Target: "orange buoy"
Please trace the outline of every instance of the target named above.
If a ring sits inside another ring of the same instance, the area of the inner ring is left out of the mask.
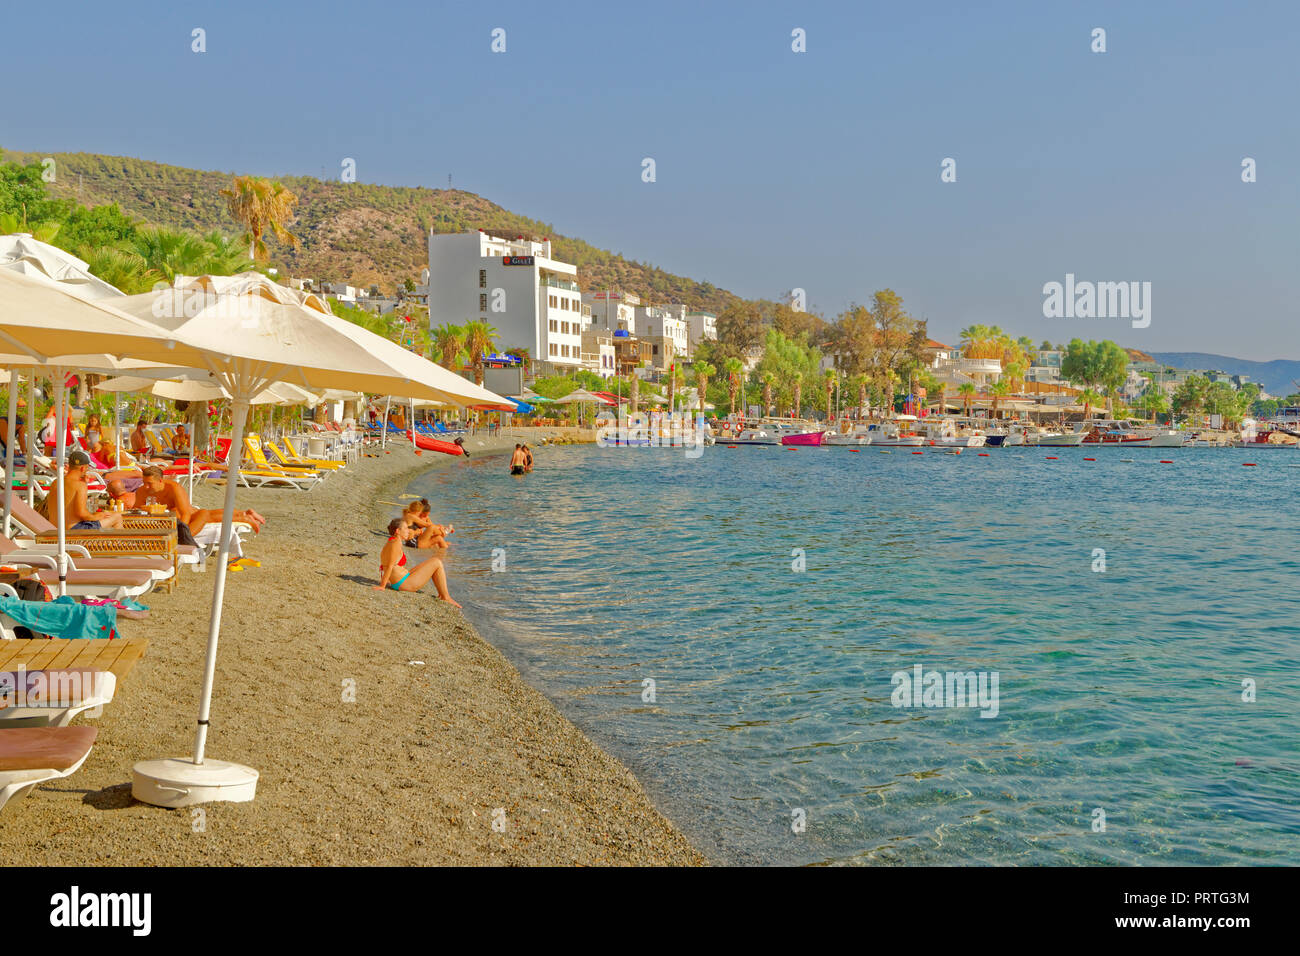
[[[978,456],[983,457],[988,457],[990,453],[984,452],[982,453],[978,453]]]
[[[1056,456],[1046,456],[1046,460],[1058,460],[1060,459]]]
[[[850,449],[851,454],[852,453],[860,453],[860,449]]]
[[[914,451],[910,454],[917,455],[921,455],[924,453],[921,451]]]
[[[1248,467],[1256,467],[1258,463],[1243,463],[1243,466]]]
[[[1170,464],[1175,463],[1171,460],[1160,460],[1159,463],[1168,463]]]
[[[1097,460],[1094,458],[1086,457],[1082,460],[1087,461],[1091,461],[1095,462]]]
[[[732,444],[726,446],[727,448],[734,449],[738,447],[737,445]]]

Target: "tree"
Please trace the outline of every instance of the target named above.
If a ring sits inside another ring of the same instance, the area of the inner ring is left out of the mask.
[[[531,370],[531,356],[530,351],[527,347],[521,346],[512,346],[505,349],[504,354],[516,357],[520,360],[524,378],[528,378]]]
[[[80,255],[77,250],[90,250],[108,247],[122,247],[128,245],[135,236],[137,223],[122,212],[116,203],[93,207],[75,207],[69,213],[58,232],[54,244],[65,250]]]
[[[832,415],[832,395],[838,383],[838,375],[834,369],[825,369],[823,376],[823,381],[825,392],[825,405],[826,413],[825,417],[827,422],[831,421]]]
[[[694,366],[696,377],[698,396],[698,405],[700,414],[704,413],[705,395],[709,380],[717,371],[716,367],[708,363],[701,363],[697,362]]]
[[[453,369],[461,363],[464,352],[466,339],[466,329],[445,322],[444,324],[432,330],[432,338],[440,354],[440,362],[446,369]]]
[[[717,321],[718,338],[716,347],[720,356],[742,357],[747,350],[763,345],[765,330],[760,309],[755,302],[737,301],[728,305],[719,315]]]
[[[963,383],[957,390],[962,397],[964,410],[964,414],[969,418],[971,407],[971,403],[977,392],[976,386],[971,383]]]
[[[724,360],[723,369],[727,376],[730,411],[731,415],[735,417],[737,396],[742,383],[743,363],[738,359],[731,357]]]
[[[482,386],[484,378],[484,356],[495,350],[495,340],[500,334],[491,324],[483,320],[474,320],[466,323],[464,327],[464,339],[463,348],[467,352],[470,366],[473,372],[476,384]]]
[[[804,376],[802,372],[796,370],[790,374],[793,394],[793,417],[797,418],[801,417],[801,409],[802,387]]]
[[[297,197],[279,183],[268,179],[249,176],[235,176],[230,187],[219,192],[225,198],[230,216],[245,227],[249,248],[249,259],[264,261],[270,256],[263,238],[269,229],[280,241],[296,249],[301,241],[287,230],[286,224],[293,219],[293,207],[297,202]]]
[[[1092,341],[1085,343],[1076,338],[1069,343],[1062,361],[1061,376],[1077,385],[1103,389],[1112,396],[1122,386],[1127,376],[1128,356],[1124,350],[1111,341],[1096,342]]]
[[[1199,416],[1205,409],[1210,384],[1208,379],[1202,376],[1194,375],[1189,375],[1181,385],[1175,390],[1172,401],[1174,412],[1189,416]]]
[[[1005,379],[1001,379],[989,386],[988,392],[992,400],[991,405],[991,417],[996,418],[998,409],[999,400],[1010,394],[1011,390],[1010,383]]]
[[[762,414],[767,415],[771,413],[773,394],[773,390],[776,383],[776,376],[774,372],[769,371],[765,371],[760,374],[760,379],[762,383],[762,392],[764,408]]]
[[[1084,419],[1086,420],[1090,417],[1090,413],[1093,406],[1099,403],[1103,400],[1103,396],[1092,388],[1088,388],[1083,390],[1078,397],[1084,405]]]

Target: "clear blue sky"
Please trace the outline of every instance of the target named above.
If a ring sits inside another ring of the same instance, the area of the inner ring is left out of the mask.
[[[338,176],[343,157],[355,158],[361,182],[462,187],[604,248],[753,297],[803,287],[816,310],[832,313],[891,286],[942,341],[974,321],[1041,338],[1106,337],[1146,350],[1202,350],[1258,359],[1300,358],[1296,281],[1299,165],[1300,3],[584,3],[274,2],[126,3],[51,11],[40,4],[10,5],[5,12],[7,94],[0,105],[0,144],[13,149],[102,152],[212,170]],[[1125,320],[1044,319],[1042,286],[1069,273],[1096,281],[1141,280],[1153,283],[1151,327],[1133,330]],[[1242,184],[1240,163],[1248,155],[1258,162],[1258,183]],[[1107,30],[1107,53],[1090,52],[1092,28]],[[194,27],[207,30],[207,53],[189,52]],[[944,157],[957,160],[957,183],[939,182]],[[657,160],[657,183],[641,182],[641,158]],[[794,27],[807,30],[807,53],[790,51]],[[490,52],[491,32],[506,29],[506,53]]]

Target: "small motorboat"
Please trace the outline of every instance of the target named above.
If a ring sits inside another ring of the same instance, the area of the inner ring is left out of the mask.
[[[783,446],[808,446],[817,447],[823,444],[825,436],[825,432],[819,430],[806,432],[781,435],[780,442]]]

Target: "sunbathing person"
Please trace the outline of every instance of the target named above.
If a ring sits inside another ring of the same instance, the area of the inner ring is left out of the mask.
[[[180,423],[176,428],[173,440],[173,451],[180,457],[184,457],[190,454],[191,439],[184,424]]]
[[[394,518],[388,526],[389,537],[381,552],[381,581],[373,589],[411,592],[418,591],[432,579],[440,599],[459,608],[459,603],[452,599],[448,591],[443,563],[439,558],[431,557],[410,569],[405,568],[407,561],[403,543],[416,533],[402,518]]]
[[[446,536],[454,532],[454,527],[450,525],[445,526],[432,523],[430,515],[430,505],[426,498],[409,503],[404,510],[402,518],[417,533],[405,542],[407,546],[418,548],[436,548],[443,549],[447,548]]]
[[[194,507],[185,489],[176,481],[165,479],[160,468],[151,465],[142,469],[142,485],[134,496],[141,506],[158,503],[176,515],[179,521],[187,526],[192,534],[197,535],[206,524],[222,522],[223,512],[218,509],[201,509]],[[234,521],[250,524],[255,532],[259,532],[267,519],[251,509],[234,511]]]
[[[66,457],[64,483],[64,524],[71,530],[88,530],[119,529],[124,526],[122,515],[113,511],[90,511],[87,501],[88,493],[86,475],[90,462],[87,454],[80,450],[74,450]],[[57,526],[58,518],[58,500],[53,488],[43,504],[45,517]]]

